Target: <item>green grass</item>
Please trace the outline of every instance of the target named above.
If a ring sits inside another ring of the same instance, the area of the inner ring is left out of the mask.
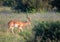
[[[32,14],[32,13],[27,13],[27,14],[29,14],[29,17],[31,17],[31,22],[32,23],[31,26],[26,27],[23,29],[23,32],[20,32],[20,33],[16,32],[16,30],[15,31],[16,33],[15,34],[13,34],[10,32],[7,33],[8,23],[10,20],[14,20],[15,19],[15,20],[19,20],[19,21],[26,21],[27,18],[26,18],[27,15],[26,15],[26,13],[2,13],[0,14],[0,42],[33,42],[33,39],[34,39],[34,35],[32,31],[32,29],[36,23],[37,24],[38,21],[42,22],[41,21],[47,21],[50,22],[50,21],[60,21],[60,14],[56,13],[55,15],[52,15],[53,13],[52,14],[49,13],[49,14],[40,14],[40,13],[39,14],[34,13]],[[56,15],[57,14],[57,15]],[[17,31],[18,31],[18,30]]]
[[[15,34],[7,33],[9,34],[5,33],[0,33],[0,42],[25,42],[24,38],[23,37],[18,35],[19,34]]]
[[[1,17],[0,20],[0,42],[24,42],[31,41],[29,39],[31,38],[28,38],[33,36],[31,34],[32,32],[31,31],[33,30],[29,29],[31,27],[28,27],[28,29],[25,29],[24,32],[19,32],[21,33],[16,32],[16,31],[15,29],[15,34],[13,34],[9,31],[7,34],[8,24],[8,22],[11,20],[17,19],[18,20],[25,21],[26,20],[25,15],[13,14],[10,15],[10,14],[5,15],[7,14],[1,14],[0,17]],[[22,17],[23,16],[25,17]],[[23,18],[24,18],[24,19],[23,20]],[[29,36],[29,35],[30,35],[31,36]]]

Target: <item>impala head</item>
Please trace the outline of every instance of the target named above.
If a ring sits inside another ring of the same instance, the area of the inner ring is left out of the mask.
[[[27,16],[27,21],[31,21],[31,18]]]
[[[27,16],[27,22],[30,26],[31,24],[31,18]]]

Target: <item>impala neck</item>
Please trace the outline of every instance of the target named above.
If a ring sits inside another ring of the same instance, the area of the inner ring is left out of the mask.
[[[31,25],[30,20],[27,20],[26,23],[27,25]]]

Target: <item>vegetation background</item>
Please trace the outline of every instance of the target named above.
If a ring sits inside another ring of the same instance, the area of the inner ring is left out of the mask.
[[[0,42],[60,42],[60,0],[0,0]],[[26,16],[28,15],[31,19],[31,25],[26,27],[22,30],[25,30],[23,32],[19,32],[18,34],[17,30],[18,31],[16,27],[14,30],[15,34],[12,34],[11,31],[7,32],[8,28],[8,23],[10,20],[14,20],[14,19],[24,22],[22,21],[26,21],[27,20]]]

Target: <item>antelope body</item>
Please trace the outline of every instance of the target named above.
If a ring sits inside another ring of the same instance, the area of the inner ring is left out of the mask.
[[[17,27],[19,32],[21,31],[19,30],[23,31],[23,27],[24,27],[31,24],[30,21],[30,20],[29,16],[26,22],[23,22],[15,20],[10,20],[8,23],[9,30],[10,28],[12,31],[13,34],[14,32],[13,31],[15,27]]]

